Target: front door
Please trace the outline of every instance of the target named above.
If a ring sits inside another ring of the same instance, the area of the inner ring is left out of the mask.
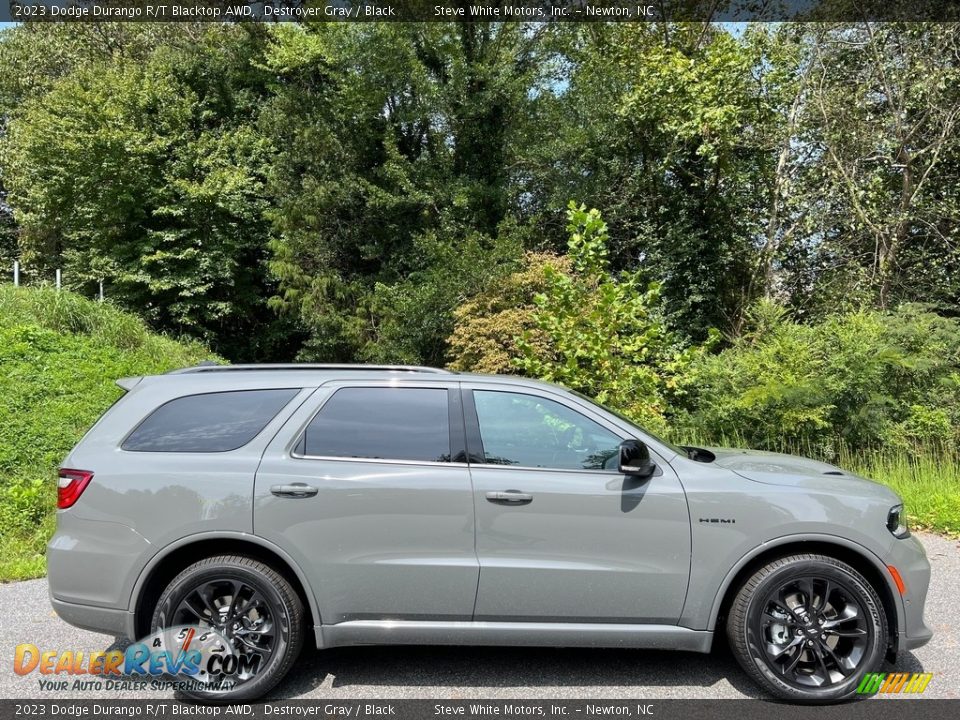
[[[265,453],[255,483],[254,532],[284,549],[308,575],[325,625],[354,620],[470,620],[479,577],[474,544],[474,510],[470,477],[463,453],[463,424],[459,390],[456,383],[399,380],[338,383],[324,386],[293,416]]]
[[[683,489],[669,464],[654,456],[658,468],[654,476],[643,481],[617,473],[618,445],[627,435],[604,416],[559,394],[510,385],[464,384],[464,406],[475,496],[480,579],[474,619],[480,621],[579,622],[677,624],[686,593],[690,558],[689,518]]]

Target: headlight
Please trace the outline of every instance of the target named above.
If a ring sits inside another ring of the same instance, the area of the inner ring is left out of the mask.
[[[910,535],[903,504],[898,504],[889,510],[886,524],[889,531],[897,538],[904,538]]]

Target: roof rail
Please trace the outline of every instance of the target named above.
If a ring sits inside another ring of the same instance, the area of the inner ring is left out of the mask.
[[[192,374],[214,372],[253,371],[283,371],[296,370],[305,371],[328,370],[389,371],[398,372],[438,374],[451,374],[449,370],[422,366],[392,365],[345,364],[325,363],[296,363],[219,365],[206,361],[195,366],[178,369],[170,371],[166,374]]]

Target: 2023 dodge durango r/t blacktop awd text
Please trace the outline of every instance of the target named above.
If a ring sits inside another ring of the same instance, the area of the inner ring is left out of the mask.
[[[185,626],[220,640],[246,659],[245,670],[218,686],[215,672],[184,692],[199,700],[255,699],[284,677],[307,639],[321,648],[359,644],[454,644],[637,647],[709,652],[716,633],[724,632],[743,669],[770,694],[799,702],[829,702],[853,696],[863,676],[895,653],[924,645],[932,636],[922,617],[930,570],[922,546],[906,529],[901,501],[891,490],[822,462],[769,453],[674,446],[576,393],[530,379],[450,373],[430,368],[320,365],[198,366],[163,375],[119,380],[126,392],[68,455],[60,474],[58,524],[48,550],[50,593],[57,614],[79,627],[138,639]]]

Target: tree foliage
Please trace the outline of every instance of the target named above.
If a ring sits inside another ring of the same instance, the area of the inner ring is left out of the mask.
[[[953,314],[958,297],[955,276],[958,266],[957,240],[960,236],[960,176],[957,161],[960,150],[960,32],[955,24],[885,24],[850,27],[819,27],[808,40],[810,71],[816,80],[810,90],[808,118],[800,136],[818,149],[817,164],[811,170],[806,202],[819,206],[817,217],[823,236],[816,253],[839,267],[825,279],[828,297],[847,293],[853,283],[860,298],[884,309],[902,300],[935,301]]]
[[[570,387],[626,413],[645,425],[659,429],[664,426],[670,397],[681,389],[679,379],[699,349],[684,348],[680,339],[667,328],[659,308],[660,288],[656,282],[644,285],[637,272],[624,272],[615,277],[610,274],[608,251],[609,239],[607,226],[597,210],[571,203],[568,210],[570,272],[566,274],[550,263],[544,266],[546,290],[536,296],[533,317],[536,333],[528,331],[518,343],[520,354],[514,364],[527,374]]]
[[[960,322],[935,315],[919,305],[905,305],[895,311],[867,311],[830,315],[813,324],[801,324],[790,318],[788,310],[772,302],[763,302],[750,312],[748,331],[729,348],[716,355],[703,356],[693,365],[688,380],[695,393],[686,403],[691,413],[681,422],[691,434],[705,436],[716,442],[741,443],[759,448],[804,450],[809,453],[835,458],[838,447],[914,449],[931,445],[952,449],[957,440],[960,423]]]
[[[253,124],[264,86],[255,72],[237,61],[255,50],[256,40],[238,29],[210,33],[186,49],[163,44],[141,62],[88,62],[51,81],[47,92],[29,98],[10,119],[3,155],[4,177],[17,218],[22,259],[35,275],[51,276],[54,267],[62,268],[67,287],[92,293],[103,279],[106,293],[120,305],[139,311],[157,327],[205,339],[230,356],[262,357],[276,351],[269,346],[275,321],[265,306],[269,288],[265,266],[268,232],[265,172],[271,161],[271,145]]]
[[[342,24],[284,28],[273,34],[264,62],[278,78],[264,120],[281,147],[271,176],[276,205],[273,269],[282,285],[273,305],[296,313],[313,334],[303,356],[331,359],[368,358],[442,363],[455,305],[481,288],[491,266],[514,259],[517,231],[508,219],[511,188],[508,171],[514,154],[514,118],[525,116],[536,69],[531,57],[539,32],[530,34],[519,25],[432,25]]]
[[[548,270],[567,276],[571,270],[570,258],[549,253],[528,252],[521,258],[518,269],[497,279],[482,291],[458,306],[454,312],[455,327],[448,340],[450,360],[449,365],[452,370],[508,374],[516,371],[514,360],[521,355],[520,340],[535,357],[545,354],[549,340],[535,323],[536,298],[547,290]]]
[[[761,298],[783,304],[799,322],[818,323],[843,311],[893,310],[902,302],[926,302],[944,316],[956,316],[960,182],[958,28],[957,24],[769,24],[731,33],[724,25],[669,23],[323,23],[259,25],[101,23],[97,24],[24,24],[0,34],[0,260],[21,259],[26,280],[37,283],[61,266],[67,286],[90,295],[102,277],[109,298],[144,315],[154,328],[204,339],[232,359],[366,360],[466,364],[513,349],[510,339],[493,340],[494,321],[472,350],[463,331],[475,309],[495,298],[517,297],[511,328],[529,330],[528,296],[508,288],[530,259],[568,250],[566,207],[570,199],[601,210],[609,226],[608,275],[658,289],[657,311],[676,342],[705,343],[714,327],[735,343],[749,325],[749,311]]]

